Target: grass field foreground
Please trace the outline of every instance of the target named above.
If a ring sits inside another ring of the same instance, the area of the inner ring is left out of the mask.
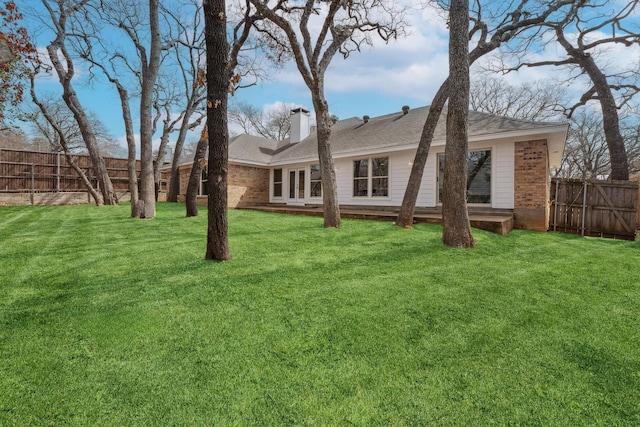
[[[128,206],[0,207],[0,426],[49,425],[491,425],[640,425],[640,243],[515,230],[506,237],[475,230],[476,249],[463,251],[442,247],[440,226],[420,225],[408,231],[384,222],[345,220],[341,229],[323,229],[321,218],[242,211],[229,211],[231,262],[205,262],[206,211],[196,218],[184,218],[184,205],[159,203],[156,220],[130,220]]]

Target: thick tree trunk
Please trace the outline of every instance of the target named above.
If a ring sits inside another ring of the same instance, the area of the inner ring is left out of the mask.
[[[199,192],[202,171],[204,167],[206,151],[208,146],[208,138],[207,125],[202,129],[202,133],[195,152],[194,159],[188,183],[185,202],[186,208],[186,217],[198,216],[197,201],[197,196]]]
[[[158,0],[149,0],[149,20],[151,37],[148,63],[146,57],[142,56],[143,63],[142,68],[142,83],[140,101],[140,161],[141,165],[140,188],[138,211],[140,218],[154,218],[156,213],[155,198],[155,183],[152,140],[152,119],[153,93],[159,67],[161,50],[159,28],[159,7]]]
[[[324,226],[326,228],[337,228],[341,226],[341,221],[339,205],[337,193],[337,185],[333,160],[331,149],[331,127],[333,122],[329,113],[328,105],[321,92],[317,91],[313,96],[314,107],[316,115],[318,152],[322,186]]]
[[[467,209],[466,196],[468,149],[469,80],[469,60],[468,47],[469,5],[467,0],[452,0],[450,11],[449,71],[450,85],[449,105],[447,115],[447,138],[445,152],[445,161],[443,191],[443,243],[447,246],[459,248],[470,248],[474,246]]]
[[[598,67],[592,56],[582,56],[580,59],[580,64],[582,68],[589,76],[598,94],[598,99],[600,103],[603,117],[603,126],[610,157],[611,169],[611,174],[610,178],[613,180],[629,180],[629,172],[627,155],[623,137],[620,130],[618,111],[615,100],[606,77]]]
[[[414,214],[421,183],[426,163],[436,127],[449,95],[449,78],[442,85],[434,97],[423,129],[412,167],[411,172],[400,210],[395,225],[405,228],[411,228],[413,225]]]
[[[207,244],[205,259],[223,261],[231,258],[228,243],[227,203],[228,157],[227,101],[230,72],[228,68],[228,43],[226,33],[226,6],[224,0],[204,0],[207,68],[207,119],[209,147],[208,166],[208,221]]]
[[[586,52],[573,46],[565,37],[562,27],[556,27],[556,34],[558,41],[566,51],[589,77],[598,96],[602,111],[604,132],[609,152],[611,165],[611,179],[616,180],[629,180],[628,160],[624,140],[620,131],[616,102],[606,77],[597,65],[593,56]]]

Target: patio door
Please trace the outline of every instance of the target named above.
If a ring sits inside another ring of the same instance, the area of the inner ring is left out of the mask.
[[[289,200],[292,202],[303,202],[305,197],[305,169],[289,169]]]

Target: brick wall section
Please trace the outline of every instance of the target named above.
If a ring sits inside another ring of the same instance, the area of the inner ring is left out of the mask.
[[[228,187],[228,207],[233,208],[261,204],[267,204],[269,199],[269,170],[267,169],[243,165],[229,164]],[[184,202],[191,169],[191,165],[186,165],[179,168],[180,176],[180,186],[179,201]],[[198,204],[207,205],[206,197],[198,197]],[[168,182],[170,178],[168,171],[163,177]]]
[[[269,200],[269,169],[248,166],[244,166],[231,164],[229,167],[228,186],[228,205],[230,208],[243,207],[261,204],[267,204]]]
[[[514,201],[514,228],[542,231],[547,231],[549,223],[550,176],[547,140],[542,140],[515,142]]]

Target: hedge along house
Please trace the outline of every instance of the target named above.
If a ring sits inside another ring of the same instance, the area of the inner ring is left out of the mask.
[[[546,231],[549,223],[549,191],[550,169],[560,168],[568,127],[561,123],[544,123],[513,119],[471,111],[469,118],[469,150],[467,196],[470,211],[513,213],[516,228]],[[332,146],[340,205],[344,208],[378,209],[397,210],[401,205],[415,153],[429,108],[410,109],[406,106],[399,112],[372,118],[367,116],[337,121],[332,128]],[[229,207],[234,208],[271,204],[294,206],[322,206],[322,188],[319,171],[316,134],[309,127],[309,111],[299,108],[291,112],[291,137],[280,142],[243,134],[231,140],[229,148]],[[417,210],[438,212],[441,206],[446,120],[446,109],[442,114],[433,139],[416,206]],[[185,165],[181,181],[185,193],[190,165]]]

